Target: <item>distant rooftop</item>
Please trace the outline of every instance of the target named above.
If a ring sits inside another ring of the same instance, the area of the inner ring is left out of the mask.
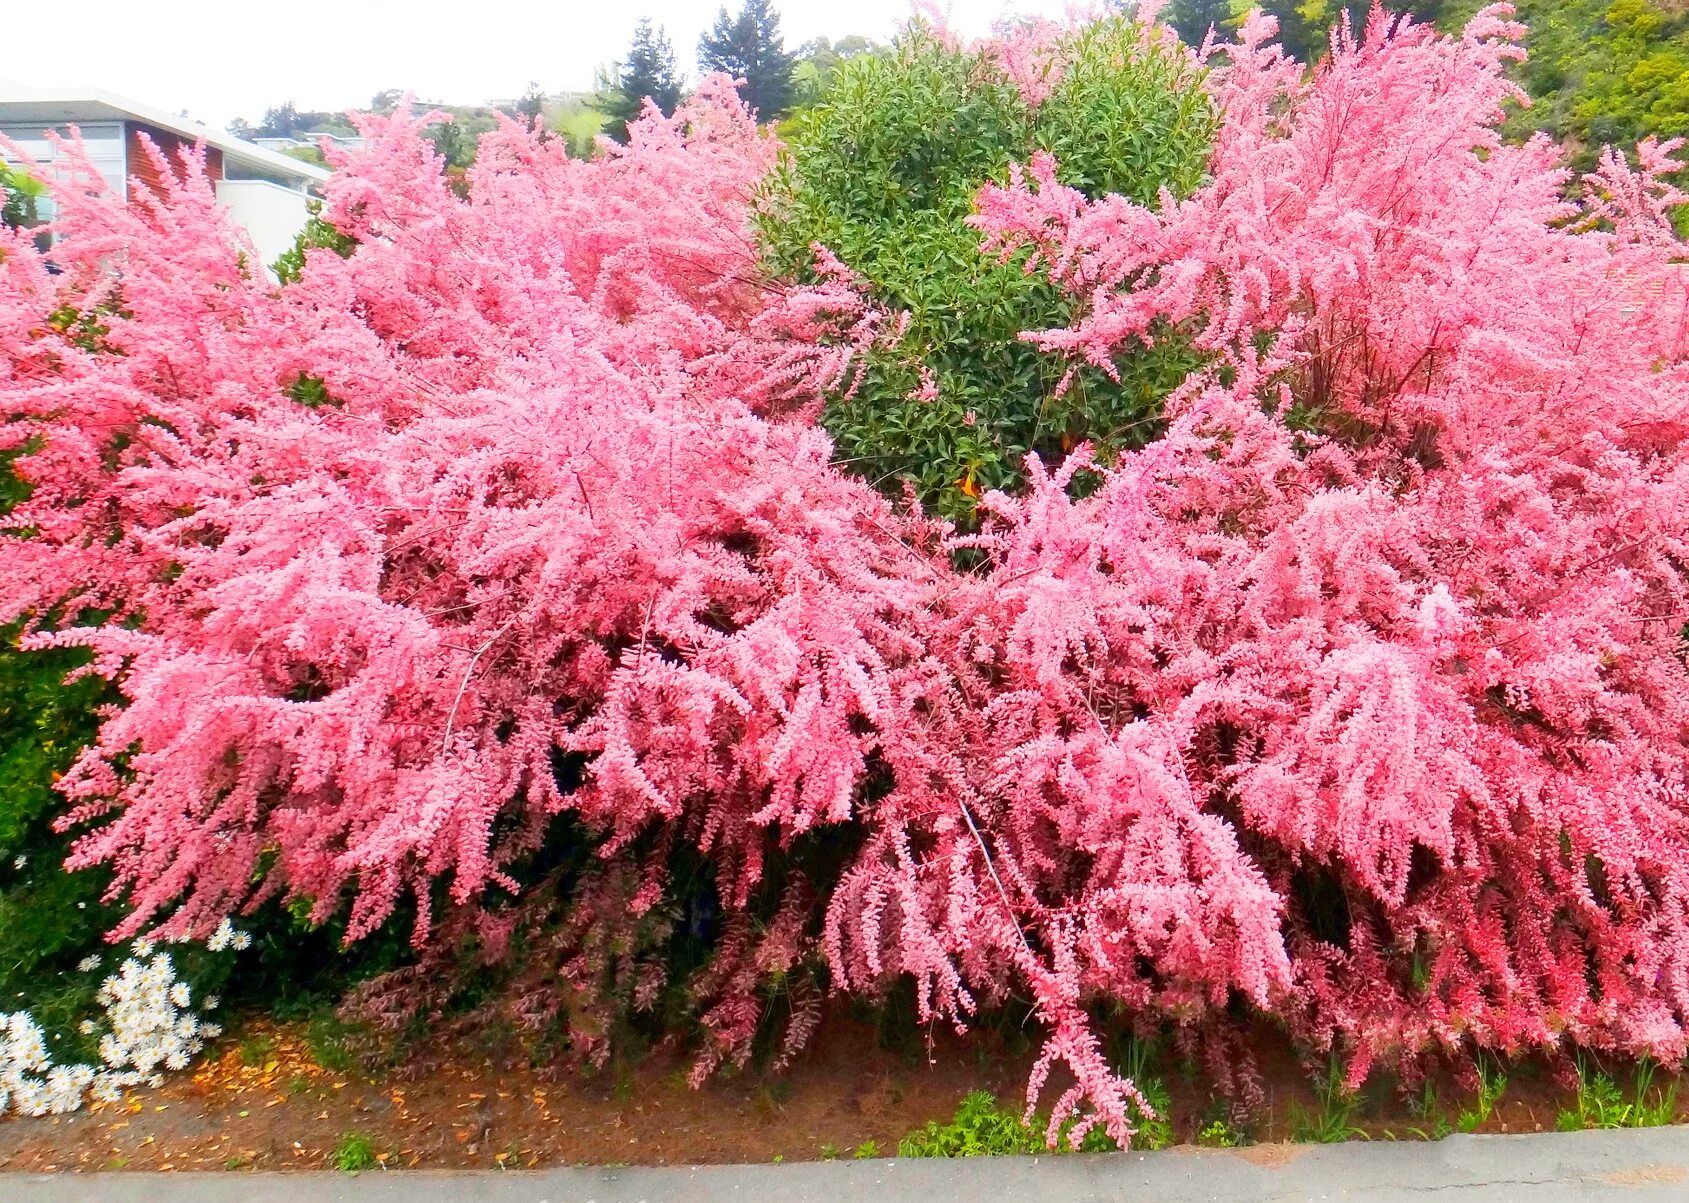
[[[315,182],[326,180],[330,173],[326,169],[262,147],[197,122],[97,89],[39,89],[0,79],[0,122],[16,125],[40,125],[43,129],[58,125],[121,121],[147,125],[221,151],[227,161],[252,171]]]

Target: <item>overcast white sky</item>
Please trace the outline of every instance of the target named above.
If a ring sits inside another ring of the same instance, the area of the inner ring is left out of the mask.
[[[41,87],[97,87],[220,127],[236,116],[256,120],[268,106],[292,99],[300,109],[333,110],[365,106],[381,88],[409,89],[424,99],[465,105],[518,95],[532,79],[548,91],[590,88],[596,65],[620,58],[642,14],[666,27],[682,67],[694,79],[697,36],[712,22],[723,0],[333,0],[329,3],[267,0],[78,0],[52,22],[56,35],[16,38],[0,60],[0,76]],[[884,40],[911,11],[909,0],[786,0],[778,5],[788,48],[820,34],[834,39],[855,33]],[[1061,13],[1067,0],[940,0],[961,32],[982,33],[1002,15],[1037,12]]]

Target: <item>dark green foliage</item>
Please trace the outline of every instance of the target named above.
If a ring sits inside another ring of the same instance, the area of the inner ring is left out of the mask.
[[[65,807],[53,784],[98,727],[92,708],[111,698],[103,680],[88,677],[66,687],[64,676],[87,662],[89,653],[76,649],[24,652],[17,647],[18,626],[0,629],[0,1011],[28,1008],[59,1047],[90,1008],[101,974],[76,970],[76,963],[100,947],[100,935],[117,921],[119,913],[100,902],[106,879],[100,872],[66,874],[61,868],[73,837],[53,831],[52,823]],[[0,455],[0,514],[27,498],[28,489],[10,467],[19,452]]]
[[[888,52],[857,56],[839,66],[827,100],[793,120],[787,157],[771,181],[760,229],[768,269],[785,279],[813,279],[812,242],[828,247],[863,280],[876,303],[911,316],[903,344],[870,353],[855,397],[832,399],[822,416],[843,461],[895,494],[910,480],[924,502],[951,516],[966,517],[984,490],[1015,486],[1029,449],[1056,456],[1081,438],[1096,441],[1105,453],[1142,443],[1155,433],[1160,401],[1197,362],[1186,343],[1175,336],[1118,357],[1119,382],[1093,367],[1078,368],[1065,396],[1054,396],[1068,364],[1025,343],[1021,332],[1067,326],[1076,313],[1073,300],[1042,278],[979,253],[980,234],[966,223],[980,187],[1043,148],[1057,156],[1060,178],[1094,195],[1112,191],[1152,205],[1162,187],[1186,195],[1202,182],[1215,116],[1189,63],[1163,52],[1142,50],[1131,22],[1114,17],[1072,34],[1071,66],[1052,94],[1034,111],[991,65],[914,27]],[[937,398],[915,399],[924,368],[933,373]]]
[[[255,133],[261,136],[284,137],[290,136],[307,128],[309,124],[308,116],[302,117],[297,111],[295,104],[291,100],[280,105],[267,109]]]
[[[25,172],[0,162],[0,225],[13,229],[25,229],[33,227],[40,219],[39,203],[46,191],[45,185]]]
[[[20,855],[35,860],[42,847],[59,845],[57,838],[40,843],[42,820],[62,808],[62,801],[50,787],[80,746],[92,735],[97,725],[89,711],[104,698],[103,681],[87,677],[69,686],[62,684],[65,675],[86,661],[87,653],[75,649],[23,652],[17,649],[17,628],[0,630],[5,652],[0,658],[0,786],[0,857],[9,867]],[[0,941],[8,934],[0,929]]]
[[[428,127],[427,135],[435,150],[448,168],[469,166],[473,161],[476,148],[476,140],[466,133],[464,127],[455,120],[441,120]]]
[[[296,282],[301,278],[308,250],[315,248],[330,248],[343,258],[351,255],[357,241],[318,216],[321,205],[317,205],[308,221],[297,237],[293,247],[279,256],[272,269],[282,284]]]
[[[0,633],[6,643],[0,650],[0,1010],[29,1009],[57,1047],[76,1046],[75,1024],[93,1010],[93,997],[106,968],[78,971],[77,962],[102,948],[102,934],[118,922],[121,912],[100,902],[107,875],[94,870],[68,874],[61,868],[73,837],[52,831],[52,822],[65,808],[52,785],[97,727],[92,708],[106,697],[104,681],[87,678],[67,688],[63,676],[87,659],[81,651],[19,652],[14,628]]]
[[[1080,29],[1070,42],[1071,61],[1053,93],[1037,110],[1032,132],[1033,145],[1056,156],[1062,181],[1094,197],[1116,192],[1142,204],[1154,205],[1164,187],[1183,197],[1203,182],[1216,118],[1194,72],[1183,61],[1160,53],[1134,53],[1135,32],[1127,21],[1114,19]]]
[[[298,137],[314,133],[352,134],[356,131],[343,113],[334,111],[300,111],[291,100],[267,109],[259,122],[255,125],[243,119],[233,120],[227,127],[235,136],[248,139],[259,137]]]
[[[604,108],[610,121],[606,131],[619,142],[627,141],[627,125],[639,115],[647,98],[653,101],[665,116],[672,115],[680,101],[681,89],[673,50],[665,31],[643,17],[637,25],[626,62],[622,65],[616,88],[606,96]]]
[[[428,127],[427,135],[445,162],[449,176],[473,164],[481,136],[497,127],[501,115],[505,110],[484,106],[461,106],[420,103],[414,107],[417,112],[435,110],[445,113],[446,119]]]
[[[538,82],[531,82],[514,106],[514,115],[526,125],[533,126],[541,120],[545,106],[545,95]],[[541,138],[545,133],[541,127]]]
[[[338,405],[340,402],[329,393],[323,378],[307,373],[301,373],[286,388],[287,395],[296,402],[309,408]]]
[[[740,95],[761,121],[776,121],[789,109],[793,98],[793,71],[796,57],[785,50],[779,27],[779,17],[770,0],[745,0],[739,14],[733,18],[723,6],[712,29],[700,37],[699,64],[704,73],[722,71],[742,81]]]
[[[1217,41],[1226,39],[1232,19],[1230,0],[1173,0],[1162,13],[1162,19],[1174,28],[1183,41],[1194,48],[1200,47],[1210,28],[1214,28]]]
[[[1278,19],[1279,29],[1276,41],[1292,56],[1305,63],[1322,58],[1327,51],[1330,27],[1338,21],[1346,6],[1338,0],[1263,0],[1258,6],[1266,13]],[[1234,14],[1224,32],[1228,33],[1235,29],[1240,14]],[[1367,5],[1352,6],[1356,18],[1364,17]],[[1254,5],[1245,5],[1243,11]]]
[[[98,727],[93,708],[113,698],[105,681],[91,676],[65,686],[66,675],[87,663],[90,654],[79,649],[24,652],[17,647],[18,626],[0,629],[0,1010],[28,1009],[42,1026],[54,1050],[84,1055],[88,1052],[74,1025],[93,1010],[93,998],[114,957],[106,956],[102,967],[83,971],[76,966],[89,954],[103,952],[102,934],[119,921],[122,912],[100,901],[108,878],[99,870],[67,874],[62,867],[74,836],[53,831],[53,822],[64,810],[64,800],[52,786]],[[16,452],[0,456],[0,514],[27,498],[27,487],[11,469]]]

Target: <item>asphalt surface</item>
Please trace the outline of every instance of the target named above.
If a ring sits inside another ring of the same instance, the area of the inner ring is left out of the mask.
[[[1689,1127],[1512,1136],[1454,1136],[1440,1142],[1260,1146],[1234,1151],[1184,1149],[1138,1154],[931,1161],[907,1160],[681,1168],[560,1169],[543,1172],[296,1174],[0,1174],[0,1203],[563,1203],[1018,1203],[1265,1203],[1342,1200],[1376,1203],[1433,1199],[1470,1203],[1558,1203],[1563,1200],[1689,1201]]]

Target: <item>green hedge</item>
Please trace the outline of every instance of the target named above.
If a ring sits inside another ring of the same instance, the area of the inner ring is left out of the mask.
[[[1152,204],[1164,187],[1184,196],[1202,182],[1216,118],[1193,66],[1182,56],[1140,47],[1137,28],[1115,17],[1069,35],[1069,66],[1051,95],[1035,108],[989,60],[952,48],[917,25],[887,52],[861,55],[841,64],[826,99],[791,123],[787,154],[769,186],[759,228],[766,264],[779,278],[813,280],[813,243],[825,245],[862,279],[874,301],[910,315],[909,333],[898,347],[873,351],[855,396],[833,398],[822,416],[843,461],[896,495],[910,481],[925,503],[963,518],[983,490],[1015,486],[1028,450],[1058,453],[1078,439],[1093,439],[1106,450],[1142,444],[1155,434],[1159,403],[1197,361],[1177,337],[1118,359],[1119,382],[1093,368],[1080,370],[1065,397],[1054,396],[1067,364],[1020,339],[1021,332],[1068,325],[1074,303],[1044,279],[979,253],[980,234],[966,224],[979,188],[1044,149],[1058,158],[1062,180],[1094,196],[1113,191]],[[936,381],[937,399],[913,400],[926,368]]]

